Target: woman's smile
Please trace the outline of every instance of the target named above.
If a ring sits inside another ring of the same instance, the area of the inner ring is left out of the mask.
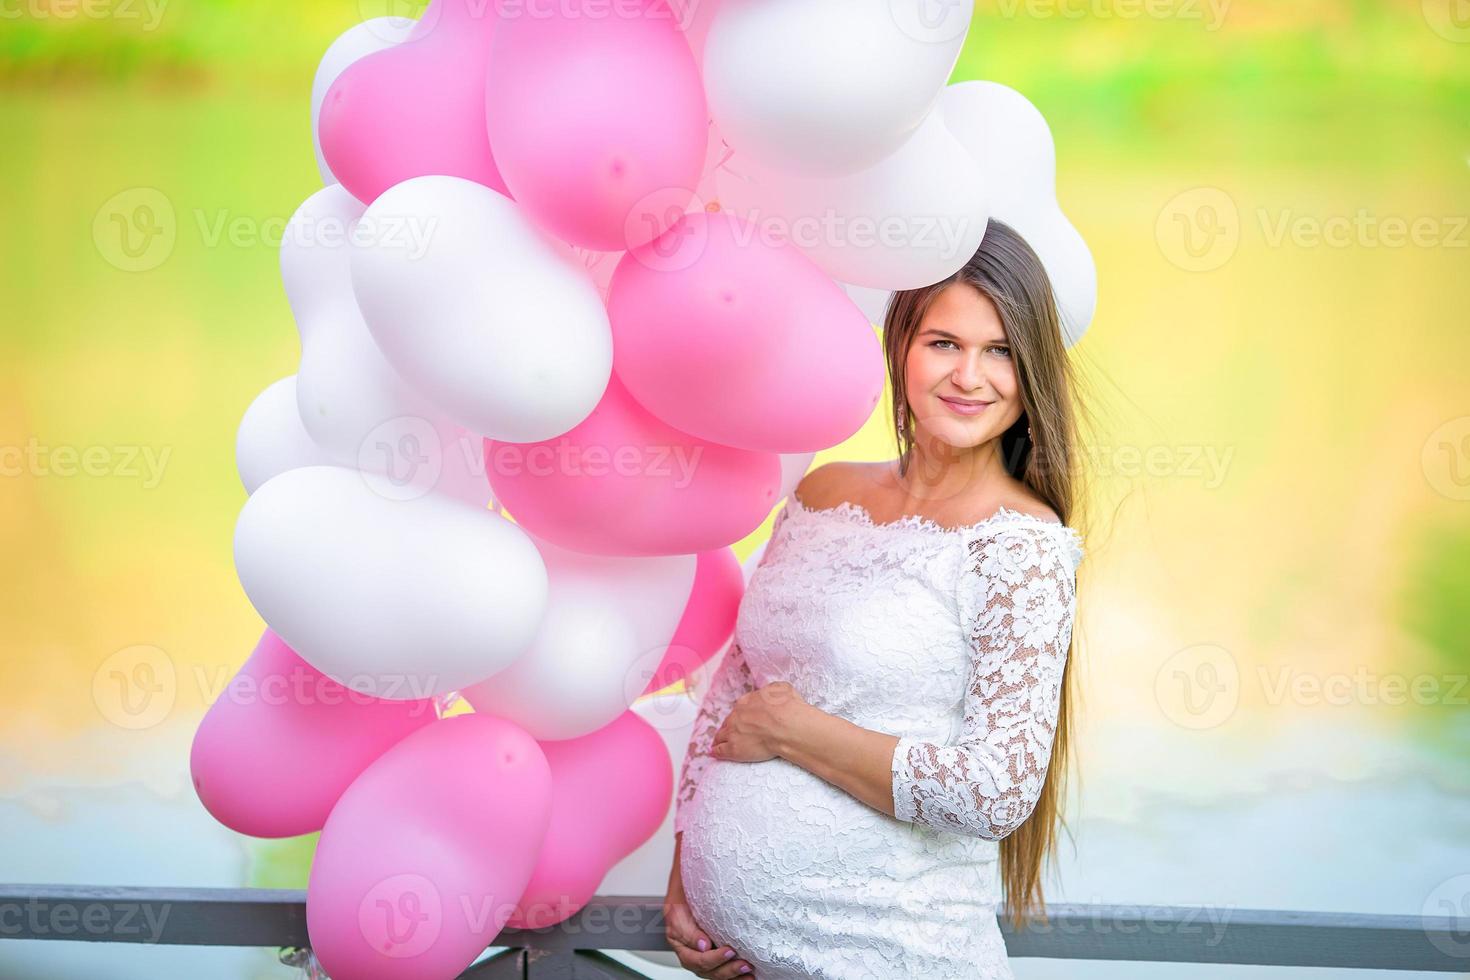
[[[940,400],[958,415],[973,416],[981,414],[993,402],[977,402],[961,400],[940,396]]]

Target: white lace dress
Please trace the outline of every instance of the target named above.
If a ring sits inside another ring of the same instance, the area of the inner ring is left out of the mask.
[[[770,541],[740,606],[734,637],[701,704],[676,794],[675,832],[682,832],[681,873],[691,912],[713,940],[731,945],[752,964],[757,980],[938,980],[1012,977],[995,914],[1000,900],[997,842],[1030,814],[1048,765],[1075,608],[1075,572],[1084,552],[1079,535],[1066,525],[1007,509],[971,526],[950,529],[914,515],[879,525],[857,504],[809,510],[792,494],[777,517]],[[891,761],[895,818],[782,758],[754,764],[714,759],[708,753],[715,732],[738,697],[778,679],[788,681],[808,703],[861,726],[901,737]]]

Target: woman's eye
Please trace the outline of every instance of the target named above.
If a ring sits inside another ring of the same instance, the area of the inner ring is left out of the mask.
[[[1008,347],[1000,346],[997,345],[990,348],[992,350],[999,351],[1004,356],[1008,357],[1010,352]]]
[[[931,343],[931,347],[936,346],[940,344],[952,344],[953,342],[946,340],[938,340]]]

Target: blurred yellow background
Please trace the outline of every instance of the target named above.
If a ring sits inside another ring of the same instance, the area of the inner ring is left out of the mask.
[[[1098,491],[1082,574],[1083,780],[1061,884],[1071,901],[1187,902],[1418,913],[1470,868],[1470,653],[1470,227],[1470,14],[1462,0],[998,0],[981,4],[954,79],[997,79],[1024,92],[1048,117],[1058,148],[1058,198],[1097,259],[1098,316],[1075,352],[1103,421],[1088,450]],[[276,241],[294,209],[320,186],[307,120],[312,73],[329,42],[364,17],[417,12],[406,3],[99,0],[95,6],[24,0],[0,12],[0,185],[6,189],[0,245],[0,619],[6,626],[0,672],[6,881],[302,885],[309,841],[260,846],[213,827],[188,786],[187,746],[204,708],[248,654],[263,627],[235,579],[230,538],[244,495],[234,468],[235,426],[261,389],[296,370],[300,347],[280,282]],[[173,249],[135,271],[112,222],[143,202],[172,214]],[[108,677],[144,663],[165,697],[146,726],[119,724]],[[861,434],[817,460],[894,455],[882,410]],[[770,522],[736,549],[743,558],[767,535]],[[81,859],[68,849],[89,836],[102,842]]]

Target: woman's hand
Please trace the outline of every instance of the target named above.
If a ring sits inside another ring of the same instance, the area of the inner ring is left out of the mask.
[[[712,741],[711,756],[721,760],[745,762],[762,762],[776,757],[803,711],[810,707],[789,683],[782,681],[772,683],[743,696],[735,702]]]
[[[738,977],[753,978],[752,967],[729,946],[716,946],[696,922],[689,908],[680,895],[672,894],[665,901],[666,938],[683,968],[694,973],[699,977],[714,980],[727,980]]]

